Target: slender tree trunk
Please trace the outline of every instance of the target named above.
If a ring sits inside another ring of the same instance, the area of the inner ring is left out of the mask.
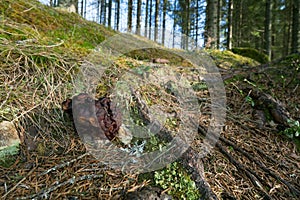
[[[190,0],[186,0],[186,23],[185,27],[186,25],[185,36],[185,40],[184,49],[188,50],[189,40],[190,33],[191,29],[190,31],[191,28],[190,25],[191,21],[190,16]]]
[[[234,9],[233,16],[233,39],[234,37],[233,45],[237,47],[240,47],[241,43],[241,38],[243,15],[243,0],[233,0],[233,7],[234,5],[233,11]]]
[[[173,35],[172,33],[173,37],[173,42],[172,47],[175,48],[175,44],[176,34],[175,35],[176,29],[176,19],[174,19],[173,26]],[[176,0],[175,0],[175,4],[176,4]]]
[[[284,12],[285,20],[284,18],[283,34],[282,41],[281,41],[283,45],[282,56],[283,57],[287,56],[289,54],[290,48],[290,42],[291,24],[291,17],[292,15],[290,1],[285,1],[284,4],[285,9]]]
[[[116,7],[115,14],[116,12],[115,17],[115,29],[118,30],[119,30],[119,26],[120,14],[120,0],[116,0]]]
[[[269,57],[271,60],[271,46],[272,36],[271,32],[272,26],[272,18],[271,14],[272,10],[272,0],[266,0],[265,18],[265,25],[264,36],[265,43],[264,48],[266,53]]]
[[[106,25],[106,0],[101,0],[101,5],[100,20],[100,24]]]
[[[101,2],[100,1],[102,0],[97,0],[97,11],[96,18],[96,22],[101,24],[100,10],[101,8]]]
[[[158,39],[158,28],[159,14],[159,8],[160,0],[156,0],[155,9],[155,30],[154,41],[157,41]]]
[[[299,17],[299,10],[300,4],[299,6],[300,0],[293,0],[292,19],[292,38],[291,53],[297,53],[299,50]]]
[[[84,0],[81,0],[81,8],[80,15],[83,17],[84,4]]]
[[[87,0],[85,0],[84,7],[84,18],[86,18],[86,12],[87,4]]]
[[[128,18],[127,27],[128,32],[132,32],[132,19],[133,5],[133,0],[128,0],[128,15],[127,20]]]
[[[221,0],[217,0],[217,23],[216,28],[217,26],[216,38],[217,36],[216,41],[216,48],[219,49],[220,47],[220,30],[221,14]]]
[[[233,18],[233,0],[229,0],[228,3],[228,25],[227,30],[228,28],[227,35],[227,49],[230,50],[232,49],[232,38],[233,32],[232,30],[233,26],[232,28]]]
[[[138,0],[137,5],[137,12],[136,25],[137,23],[136,28],[136,34],[139,35],[141,34],[141,10],[142,0]]]
[[[198,33],[199,29],[198,31],[199,27],[199,0],[196,0],[196,8],[195,10],[196,14],[195,12],[196,17],[195,24],[195,29],[196,33],[195,37],[196,49],[198,46],[198,37],[199,31]]]
[[[148,24],[149,10],[149,0],[146,0],[146,6],[145,11],[146,9],[145,18],[145,24],[144,28],[145,28],[144,36],[147,37],[148,33]]]
[[[216,48],[217,34],[217,7],[218,0],[209,0],[207,1],[206,12],[206,16],[205,35],[205,47],[208,48],[214,49]]]
[[[152,29],[152,10],[153,0],[150,0],[150,9],[149,13],[150,11],[149,15],[150,19],[149,17],[149,38],[151,41]]]
[[[169,1],[165,0],[164,0],[163,5],[163,21],[162,28],[163,26],[162,31],[162,45],[165,45],[165,41],[166,27],[166,22],[167,6],[167,2]]]
[[[112,0],[109,0],[108,5],[108,27],[111,27],[112,11]]]

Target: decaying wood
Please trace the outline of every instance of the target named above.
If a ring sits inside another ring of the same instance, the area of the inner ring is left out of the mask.
[[[282,125],[286,127],[288,127],[288,120],[291,119],[290,115],[283,105],[282,103],[275,99],[270,95],[256,89],[252,89],[252,91],[250,94],[250,95],[255,102],[255,108],[258,110],[267,110],[272,117],[272,118],[274,121],[275,122]]]
[[[204,173],[204,169],[202,160],[199,156],[199,154],[190,147],[181,157],[180,161],[183,165],[188,171],[191,176],[192,179],[195,183],[201,194],[203,199],[214,200],[218,199],[216,195],[212,190],[210,186],[206,180]]]
[[[166,64],[170,63],[170,61],[166,59],[160,58],[154,58],[156,59],[152,59],[152,61],[153,63]]]
[[[204,173],[204,169],[202,161],[197,152],[190,147],[189,147],[187,151],[179,158],[179,162],[188,170],[191,175],[192,180],[194,181],[201,195],[201,199],[214,200],[218,199],[215,193],[211,190],[210,186],[206,180],[205,177]],[[145,120],[147,122],[145,123],[149,123],[149,119],[147,106],[146,105],[139,96],[140,95],[132,90],[131,91],[132,95],[137,102],[137,104],[140,110],[141,118]],[[156,135],[160,137],[169,141],[173,139],[173,137],[169,131],[164,128]]]

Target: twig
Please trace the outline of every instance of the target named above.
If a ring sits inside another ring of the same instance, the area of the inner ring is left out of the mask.
[[[90,174],[92,175],[84,175],[77,178],[74,176],[66,181],[59,183],[54,184],[54,186],[47,188],[43,190],[36,194],[30,195],[25,197],[17,198],[20,199],[32,199],[37,197],[40,198],[47,198],[49,193],[50,193],[68,184],[70,184],[71,185],[76,183],[77,182],[85,180],[89,180],[94,179],[101,178],[104,176],[101,174],[98,175],[94,174]]]
[[[41,176],[45,175],[53,171],[57,171],[55,170],[62,168],[66,166],[68,166],[72,163],[76,162],[76,161],[81,159],[86,156],[90,154],[88,153],[84,153],[86,154],[80,155],[80,156],[76,158],[71,160],[71,161],[66,162],[59,165],[56,165],[56,166],[49,169],[45,171],[38,175],[38,177]]]
[[[17,188],[22,182],[26,180],[26,178],[32,174],[36,168],[36,167],[32,169],[31,169],[27,175],[28,176],[26,176],[22,179],[13,187],[6,193],[0,198],[5,199],[7,196],[9,194]]]
[[[257,175],[252,172],[251,172],[242,164],[233,158],[230,153],[227,152],[223,146],[219,143],[218,143],[215,145],[219,148],[220,152],[227,156],[227,157],[231,163],[233,163],[239,170],[243,171],[255,186],[257,186],[264,195],[265,198],[263,199],[273,199],[264,189],[259,181],[258,182]]]

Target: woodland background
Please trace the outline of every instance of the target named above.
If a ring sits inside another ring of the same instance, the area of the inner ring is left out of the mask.
[[[250,47],[268,55],[270,59],[283,57],[289,54],[299,51],[299,39],[300,35],[299,30],[299,10],[300,0],[264,0],[260,1],[252,0],[174,0],[88,0],[44,0],[43,2],[55,7],[58,6],[68,7],[73,4],[80,15],[93,20],[101,24],[116,30],[132,32],[146,37],[169,47],[175,47],[184,49],[188,49],[194,47],[204,47],[214,49],[231,49],[237,47]],[[167,38],[172,37],[172,41],[166,42]]]

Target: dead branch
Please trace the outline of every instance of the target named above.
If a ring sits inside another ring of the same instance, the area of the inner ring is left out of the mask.
[[[64,186],[69,184],[72,185],[80,181],[87,180],[98,179],[103,177],[103,174],[98,174],[100,175],[94,174],[90,174],[92,175],[84,175],[76,178],[75,176],[71,178],[66,181],[62,182],[57,182],[52,185],[54,186],[44,189],[36,194],[30,195],[25,197],[17,198],[20,199],[26,199],[43,198],[47,198],[50,193]]]
[[[76,158],[69,161],[55,166],[39,174],[38,176],[42,176],[47,174],[53,171],[55,171],[61,168],[65,168],[63,167],[68,166],[73,163],[79,160],[88,155],[91,155],[88,153],[84,153],[86,154],[83,154]]]

